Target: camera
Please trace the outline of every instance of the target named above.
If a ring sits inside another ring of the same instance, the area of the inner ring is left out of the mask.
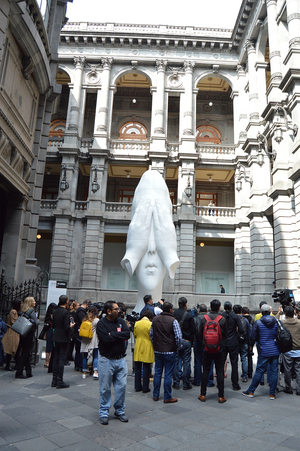
[[[278,302],[281,303],[282,307],[285,308],[285,307],[290,305],[294,307],[295,305],[295,300],[293,295],[293,291],[289,289],[286,289],[282,290],[275,290],[272,296],[274,302]]]
[[[133,311],[131,314],[127,314],[126,317],[127,322],[128,320],[130,330],[133,332],[135,322],[139,320],[140,318],[140,314]]]

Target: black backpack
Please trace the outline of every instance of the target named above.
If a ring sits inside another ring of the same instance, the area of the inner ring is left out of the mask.
[[[244,328],[245,332],[241,334],[237,329],[237,333],[239,340],[240,343],[244,343],[247,342],[247,326],[246,322],[247,320],[241,316],[239,316],[242,324]]]
[[[292,336],[290,332],[287,328],[282,325],[281,321],[276,319],[278,325],[277,332],[277,345],[281,353],[285,353],[291,351],[293,346],[292,340]]]

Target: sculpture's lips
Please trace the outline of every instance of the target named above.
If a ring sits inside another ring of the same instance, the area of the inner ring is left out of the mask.
[[[148,265],[147,264],[146,269],[147,274],[154,274],[157,268],[157,266],[153,265]]]

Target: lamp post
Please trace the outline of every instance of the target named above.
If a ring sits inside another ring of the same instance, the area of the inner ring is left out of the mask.
[[[97,168],[98,170],[97,166],[95,166],[93,167],[94,175],[94,179],[92,183],[92,187],[91,189],[93,193],[95,193],[100,189],[100,185],[98,184],[97,175]]]
[[[187,197],[190,198],[192,195],[192,187],[190,183],[190,172],[188,175],[188,182],[186,187],[184,191]]]
[[[275,107],[275,114],[277,114],[280,118],[281,116],[280,112],[281,113],[283,114],[284,124],[287,130],[293,130],[293,134],[294,138],[297,134],[298,132],[298,126],[295,124],[292,125],[290,121],[288,119],[287,113],[287,109],[284,105],[276,104]],[[276,126],[274,134],[274,138],[277,143],[280,143],[283,139],[283,130],[281,121],[276,123]]]
[[[257,135],[257,139],[259,143],[259,148],[258,152],[257,161],[260,166],[263,164],[264,160],[264,156],[262,152],[262,148],[265,151],[266,155],[270,156],[268,157],[273,157],[274,161],[276,158],[276,151],[272,149],[269,152],[267,138],[263,134],[259,132]]]
[[[242,187],[242,179],[244,178],[245,181],[250,183],[250,187],[251,186],[253,185],[253,181],[251,177],[250,176],[249,171],[246,170],[244,166],[239,163],[238,163],[237,167],[236,182],[235,187],[236,185],[236,189],[238,192],[241,191]]]

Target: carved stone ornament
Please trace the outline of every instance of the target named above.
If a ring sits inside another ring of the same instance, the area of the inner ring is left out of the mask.
[[[186,73],[193,73],[193,69],[195,65],[195,62],[193,61],[184,61],[184,62],[183,66]]]
[[[76,56],[74,58],[74,64],[76,69],[83,69],[84,66],[86,61],[86,57]]]
[[[111,57],[105,57],[101,58],[101,60],[102,68],[105,69],[111,70],[111,69],[113,65],[114,59]]]
[[[69,130],[74,130],[78,131],[78,126],[75,124],[69,124],[68,129]]]
[[[167,60],[163,59],[157,59],[156,62],[156,68],[158,72],[161,71],[165,71],[167,66]]]
[[[90,69],[91,69],[86,75],[86,82],[89,84],[98,84],[100,80],[100,75],[98,71],[96,70],[101,66],[99,65],[89,65]]]
[[[131,65],[133,70],[137,70],[138,68],[138,61],[131,61]]]
[[[289,24],[290,21],[295,20],[295,19],[300,20],[300,13],[294,13],[290,15],[287,18],[287,23]]]
[[[172,88],[177,89],[181,87],[183,83],[182,77],[177,73],[176,72],[174,73],[168,77],[168,85]]]
[[[296,46],[299,47],[300,45],[300,38],[293,38],[293,39],[289,41],[289,46],[292,47]]]
[[[164,134],[164,129],[161,127],[156,127],[154,130],[154,134]]]
[[[254,52],[255,52],[255,41],[247,39],[244,46],[248,53],[248,54]]]
[[[107,132],[107,127],[104,125],[98,125],[97,127],[97,131],[100,132]]]
[[[219,72],[219,70],[220,66],[218,65],[214,65],[212,66],[213,72],[214,74],[215,72],[215,74]]]
[[[187,128],[189,129],[184,129],[183,131],[183,135],[186,135],[184,136],[189,135],[193,135],[193,133],[192,129]]]

